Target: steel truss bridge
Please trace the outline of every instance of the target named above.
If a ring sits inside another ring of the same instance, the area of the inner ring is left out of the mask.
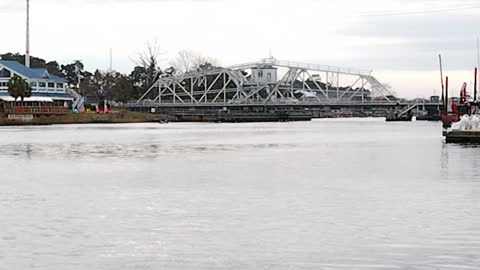
[[[300,107],[308,108],[325,107],[352,108],[401,106],[405,109],[421,105],[408,102],[399,102],[390,90],[372,75],[372,71],[281,61],[272,58],[268,58],[261,61],[205,71],[191,72],[179,75],[160,77],[145,93],[136,103],[128,104],[133,108],[155,108],[159,110],[163,108],[172,110],[211,108],[222,108],[273,107],[277,108]]]

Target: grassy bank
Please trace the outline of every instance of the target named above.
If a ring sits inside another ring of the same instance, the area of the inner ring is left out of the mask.
[[[31,121],[26,122],[17,120],[10,120],[5,116],[0,116],[0,126],[34,125],[43,125],[66,124],[81,124],[104,123],[106,124],[111,123],[134,123],[157,122],[161,119],[167,119],[171,121],[171,117],[163,115],[158,115],[135,112],[119,111],[106,114],[86,113],[78,114],[58,115],[42,116],[36,117]]]

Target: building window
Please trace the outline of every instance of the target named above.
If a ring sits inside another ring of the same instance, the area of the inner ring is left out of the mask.
[[[10,78],[11,76],[11,72],[5,69],[0,69],[0,77],[5,78]]]
[[[263,77],[263,71],[259,71],[258,73],[258,77],[261,78]]]
[[[55,83],[51,82],[48,83],[48,88],[55,88]]]
[[[57,83],[57,88],[59,89],[63,89],[63,85],[64,87],[63,83]]]
[[[269,82],[272,81],[272,74],[271,73],[267,73],[267,79]]]
[[[45,88],[46,87],[46,83],[44,82],[39,82],[38,85],[40,88]]]
[[[32,82],[31,85],[31,87],[37,87],[37,82]]]

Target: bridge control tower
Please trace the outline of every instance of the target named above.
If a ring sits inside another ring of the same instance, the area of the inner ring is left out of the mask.
[[[272,85],[276,83],[278,79],[277,80],[278,74],[278,69],[271,65],[260,65],[252,68],[251,71],[252,72],[251,77],[252,84],[258,84],[263,85],[267,84]]]

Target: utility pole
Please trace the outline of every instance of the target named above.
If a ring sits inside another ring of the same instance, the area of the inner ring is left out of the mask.
[[[26,46],[25,65],[26,67],[30,68],[30,2],[31,1],[27,0],[26,5],[27,5],[27,9],[26,28]]]
[[[114,49],[110,48],[110,65],[109,69],[110,67],[110,72],[114,71],[113,70],[113,50]]]
[[[480,42],[478,36],[477,39],[477,72],[480,67]],[[476,75],[476,83],[477,81],[476,88],[477,90],[480,89],[480,77],[477,73]],[[476,100],[473,101],[476,102]]]
[[[76,62],[75,60],[75,72],[77,76],[77,90],[80,94],[81,91],[80,90],[82,76],[81,75],[82,70],[81,63],[78,59]]]
[[[443,76],[443,71],[442,58],[441,54],[439,54],[439,58],[440,72],[441,81],[442,95],[441,99],[443,104],[445,109],[445,103],[447,102],[445,96],[445,88]]]

